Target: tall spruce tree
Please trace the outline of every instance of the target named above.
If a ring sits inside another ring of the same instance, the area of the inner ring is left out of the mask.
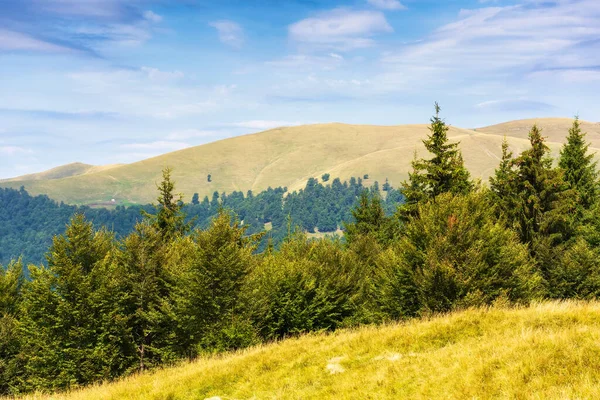
[[[171,169],[167,167],[162,172],[162,181],[157,186],[159,194],[157,200],[157,204],[154,206],[157,214],[151,214],[144,212],[144,215],[161,234],[164,239],[168,240],[180,235],[184,234],[189,231],[190,227],[185,222],[185,217],[182,211],[182,195],[175,195],[175,184],[171,179]]]
[[[559,165],[564,171],[564,178],[579,195],[579,204],[583,210],[588,210],[597,202],[598,190],[598,177],[597,164],[593,159],[595,154],[589,153],[589,143],[587,143],[585,138],[586,134],[581,131],[580,123],[578,117],[576,117],[567,137],[567,141],[562,148],[560,154]]]
[[[502,156],[500,164],[495,171],[494,176],[490,177],[490,194],[498,212],[502,216],[512,221],[514,220],[514,214],[517,202],[514,184],[516,175],[515,168],[515,162],[512,151],[510,151],[508,142],[505,136],[502,143]]]
[[[113,329],[119,313],[115,308],[115,292],[108,289],[113,276],[105,263],[114,248],[113,235],[105,231],[94,231],[92,224],[86,221],[82,215],[73,218],[64,235],[55,238],[47,258],[48,268],[31,268],[31,281],[25,285],[20,320],[22,335],[27,339],[23,341],[20,357],[25,360],[23,385],[25,389],[53,389],[75,387],[96,381],[115,377],[124,371],[118,367],[122,340],[127,340],[123,330]]]
[[[531,148],[525,151],[515,159],[514,192],[515,200],[513,213],[509,214],[509,221],[515,228],[520,237],[521,242],[527,245],[541,275],[547,283],[550,295],[556,284],[554,271],[560,267],[562,254],[569,248],[569,241],[575,236],[576,220],[575,212],[577,194],[563,178],[562,169],[552,167],[553,161],[549,154],[549,150],[539,128],[534,124],[529,134]]]
[[[22,373],[22,361],[18,356],[22,339],[19,331],[18,314],[24,280],[23,267],[20,260],[11,262],[6,269],[0,264],[0,396],[17,393],[16,382]]]
[[[465,167],[461,153],[458,147],[459,143],[449,143],[447,135],[449,127],[440,116],[441,107],[435,102],[435,115],[430,119],[431,123],[429,129],[431,133],[423,142],[427,150],[433,157],[429,159],[415,159],[412,163],[413,171],[409,176],[409,181],[402,184],[402,190],[407,202],[402,213],[414,213],[416,204],[425,200],[433,199],[442,193],[463,194],[470,192],[473,187],[469,173]]]
[[[523,243],[531,243],[537,235],[551,236],[555,242],[565,241],[572,233],[572,223],[571,212],[575,204],[575,193],[564,180],[562,172],[552,166],[552,159],[549,154],[549,149],[538,127],[534,124],[529,133],[531,148],[525,151],[516,159],[515,192],[519,199],[515,212],[518,231]]]

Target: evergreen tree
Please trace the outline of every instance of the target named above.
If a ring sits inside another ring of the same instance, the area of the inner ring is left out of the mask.
[[[512,151],[510,151],[507,139],[505,136],[502,143],[502,156],[500,164],[495,171],[494,176],[490,177],[490,194],[495,205],[500,215],[507,217],[510,221],[514,221],[514,214],[517,202],[515,187],[514,186],[516,177],[515,164]]]
[[[226,212],[221,210],[208,229],[194,231],[189,239],[183,243],[176,255],[172,250],[171,255],[172,270],[175,274],[172,287],[173,308],[177,337],[175,341],[175,348],[177,352],[190,358],[194,357],[201,351],[228,350],[247,346],[255,341],[252,331],[244,320],[242,314],[242,305],[239,301],[242,285],[247,275],[253,267],[255,259],[253,254],[261,235],[247,236],[243,227]]]
[[[560,266],[562,254],[570,247],[569,241],[576,235],[576,224],[577,218],[575,214],[577,194],[563,179],[562,170],[553,167],[548,148],[539,128],[534,124],[529,134],[531,148],[525,151],[515,159],[514,193],[515,199],[513,212],[509,216],[509,223],[515,227],[522,243],[526,244],[542,276],[546,280],[550,294],[558,286],[552,277],[559,276],[552,271]]]
[[[414,212],[414,205],[424,200],[432,199],[443,193],[463,194],[469,192],[473,187],[468,171],[464,166],[463,158],[458,147],[459,143],[449,143],[447,136],[449,128],[439,115],[441,108],[435,102],[435,114],[431,119],[431,123],[429,129],[431,133],[423,142],[427,151],[434,156],[430,159],[416,159],[412,162],[413,172],[409,174],[409,182],[403,182],[402,189],[403,193],[406,198],[406,206],[403,214]]]
[[[21,378],[22,372],[22,362],[18,357],[20,350],[21,343],[23,339],[19,331],[19,308],[21,301],[21,291],[24,280],[23,268],[20,260],[15,262],[11,262],[6,269],[0,264],[0,395],[16,394],[18,391],[16,383]]]
[[[48,269],[32,267],[32,281],[25,286],[23,298],[21,321],[22,335],[26,338],[23,342],[20,356],[25,360],[24,371],[24,388],[29,389],[53,389],[75,387],[104,379],[114,378],[125,371],[121,364],[125,356],[121,351],[126,347],[127,336],[123,325],[118,326],[120,313],[117,308],[116,294],[111,285],[115,278],[106,262],[114,248],[113,235],[105,231],[95,232],[91,224],[79,215],[73,218],[64,235],[56,237],[48,255]]]
[[[561,149],[559,161],[559,167],[564,170],[564,178],[577,192],[579,196],[579,204],[584,210],[588,210],[597,202],[598,190],[598,178],[597,163],[593,161],[594,155],[589,153],[589,144],[585,139],[586,134],[582,133],[578,117],[576,117],[567,137],[567,141]]]
[[[554,243],[567,240],[572,233],[572,220],[571,215],[575,202],[575,193],[563,179],[561,171],[553,168],[549,150],[539,128],[535,124],[528,135],[532,147],[525,151],[515,160],[516,170],[514,189],[515,193],[519,200],[515,210],[517,230],[523,243],[530,243],[540,235],[551,236]]]
[[[165,240],[167,240],[179,235],[185,234],[190,229],[189,225],[185,223],[185,217],[181,211],[182,205],[182,197],[180,194],[177,199],[174,191],[175,185],[171,178],[171,168],[165,168],[162,172],[163,179],[157,187],[159,194],[157,201],[158,205],[155,205],[156,214],[151,214],[144,212],[144,215],[161,234]]]

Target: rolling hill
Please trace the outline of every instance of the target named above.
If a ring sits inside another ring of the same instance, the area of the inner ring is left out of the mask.
[[[368,174],[371,181],[378,180],[381,184],[387,177],[393,186],[398,186],[407,176],[414,153],[424,154],[422,140],[428,133],[428,125],[375,126],[333,123],[279,128],[259,133],[231,138],[166,154],[131,164],[105,167],[82,166],[75,168],[73,164],[42,173],[0,181],[0,186],[18,188],[23,185],[31,194],[45,194],[57,200],[73,204],[102,203],[114,198],[120,204],[153,202],[155,195],[155,183],[160,181],[162,167],[173,167],[173,177],[177,184],[177,191],[185,194],[188,201],[194,193],[210,196],[214,191],[230,193],[235,190],[263,190],[269,187],[286,186],[291,190],[303,188],[308,178],[328,173],[343,180]],[[520,152],[528,146],[527,135],[532,123],[538,123],[549,140],[548,144],[556,156],[572,122],[571,119],[550,118],[546,119],[515,121],[478,129],[451,128],[449,134],[451,141],[460,141],[465,162],[473,176],[487,180],[499,162],[502,138],[506,135],[514,152]],[[600,124],[582,121],[582,129],[587,132],[593,150],[600,149]],[[207,174],[212,175],[212,182],[208,182]]]
[[[127,378],[115,383],[96,386],[67,394],[31,396],[27,398],[76,400],[83,399],[178,399],[396,399],[486,399],[495,398],[518,399],[590,399],[600,397],[600,303],[551,302],[520,309],[495,308],[486,310],[470,310],[402,324],[339,331],[332,334],[316,334],[253,348],[233,354],[203,358],[192,363]]]

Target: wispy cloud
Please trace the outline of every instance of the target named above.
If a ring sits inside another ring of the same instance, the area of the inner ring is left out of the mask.
[[[243,128],[255,129],[264,130],[271,129],[279,127],[292,126],[296,126],[304,124],[298,121],[294,122],[284,121],[262,120],[251,120],[247,121],[239,122],[231,124],[233,126]]]
[[[157,23],[161,22],[163,18],[159,15],[150,10],[146,10],[143,14],[143,17],[147,20],[152,22]]]
[[[0,154],[2,154],[8,156],[18,155],[25,154],[32,154],[33,150],[26,148],[18,146],[0,146]]]
[[[158,151],[165,152],[179,150],[190,147],[190,144],[184,142],[174,141],[153,141],[155,142],[134,143],[130,143],[119,146],[124,149],[132,150],[145,151]]]
[[[228,20],[222,20],[209,23],[209,25],[217,30],[220,41],[225,44],[232,47],[237,49],[241,48],[244,42],[244,35],[243,30],[241,26],[235,22]]]
[[[368,0],[368,3],[375,7],[386,10],[402,10],[406,9],[406,8],[400,1],[396,0]]]
[[[348,9],[335,9],[300,21],[293,24],[288,29],[290,38],[300,44],[316,46],[318,48],[328,48],[344,51],[372,46],[375,41],[371,38],[377,34],[394,32],[382,12],[376,11],[356,11]]]
[[[15,50],[38,51],[42,52],[65,53],[74,52],[72,48],[53,43],[52,42],[23,33],[18,32],[5,29],[0,29],[0,50]]]
[[[525,99],[509,99],[507,100],[493,100],[482,102],[476,105],[476,108],[488,111],[498,111],[502,112],[521,111],[525,110],[530,111],[549,111],[555,109],[556,107],[548,103],[547,103]]]
[[[218,136],[225,136],[224,133],[225,132],[213,130],[183,129],[185,130],[181,130],[170,132],[166,137],[166,139],[174,141],[178,141],[199,138],[210,138]]]

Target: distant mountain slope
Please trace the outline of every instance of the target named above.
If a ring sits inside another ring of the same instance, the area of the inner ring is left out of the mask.
[[[551,302],[520,309],[469,310],[403,324],[338,331],[332,334],[315,334],[262,346],[231,354],[201,359],[195,362],[127,378],[115,383],[95,386],[65,394],[31,396],[26,398],[43,400],[124,399],[215,399],[508,399],[596,399],[600,397],[600,323],[600,303]]]
[[[53,168],[44,172],[29,174],[13,178],[0,180],[0,183],[18,181],[29,181],[52,180],[65,178],[103,171],[117,167],[123,164],[116,164],[101,166],[96,166],[78,162],[73,163]]]
[[[155,183],[160,180],[161,168],[172,166],[177,191],[185,194],[188,201],[194,193],[210,196],[214,191],[230,193],[235,190],[263,190],[269,187],[286,186],[291,190],[300,189],[310,177],[319,177],[326,172],[343,180],[368,174],[371,181],[378,180],[381,184],[387,177],[393,186],[398,186],[407,176],[415,151],[420,155],[424,154],[422,142],[428,132],[428,125],[379,126],[353,125],[334,123],[281,128],[223,140],[166,154],[142,161],[105,170],[50,180],[22,179],[0,182],[0,186],[19,187],[23,185],[31,194],[46,194],[57,200],[75,204],[104,202],[114,198],[119,203],[145,203],[153,201],[156,193]],[[466,165],[474,176],[487,180],[499,162],[502,138],[506,134],[513,150],[518,153],[528,146],[527,134],[533,122],[539,122],[550,139],[549,145],[556,155],[572,122],[570,119],[538,119],[512,122],[474,130],[451,127],[449,134],[451,140],[460,141]],[[600,148],[600,124],[582,123],[594,146]],[[211,183],[206,177],[211,174]]]

